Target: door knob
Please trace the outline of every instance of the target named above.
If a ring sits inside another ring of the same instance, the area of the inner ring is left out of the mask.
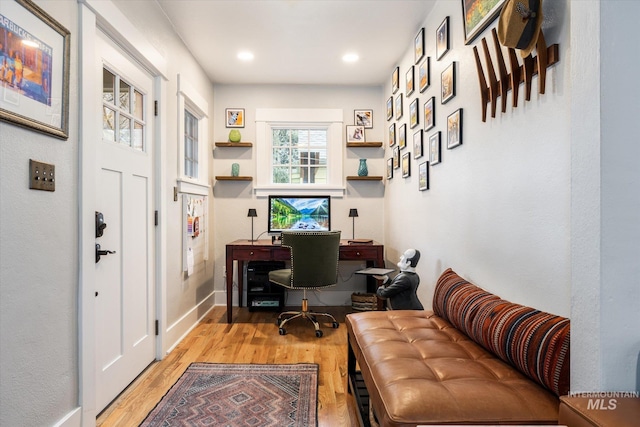
[[[97,264],[100,260],[101,256],[105,256],[109,254],[113,254],[117,253],[115,251],[105,250],[101,250],[101,248],[100,244],[96,244],[95,261]]]

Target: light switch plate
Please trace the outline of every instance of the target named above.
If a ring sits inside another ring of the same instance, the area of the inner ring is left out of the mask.
[[[30,159],[29,162],[29,188],[31,189],[49,191],[55,191],[55,165],[41,162]]]

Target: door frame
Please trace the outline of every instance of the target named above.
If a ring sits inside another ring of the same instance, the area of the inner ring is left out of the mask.
[[[95,50],[97,31],[101,30],[107,34],[125,51],[138,61],[153,77],[154,97],[161,107],[166,104],[168,66],[165,60],[143,35],[111,1],[97,0],[78,0],[80,17],[79,52],[80,84],[78,98],[80,103],[79,114],[79,207],[78,242],[79,247],[78,298],[79,309],[78,330],[79,404],[82,409],[82,426],[94,426],[97,414],[96,401],[95,307],[95,224],[94,215],[96,203],[96,155],[95,142],[101,133],[100,106],[101,83],[98,79],[95,66],[98,54]],[[155,229],[155,309],[158,322],[158,334],[155,347],[155,358],[161,360],[164,354],[164,332],[166,328],[166,275],[162,266],[166,264],[166,225],[161,219]],[[154,146],[153,173],[154,210],[158,210],[159,219],[166,218],[167,203],[164,179],[166,175],[166,111],[158,107],[158,114],[152,120],[154,135],[151,142]]]

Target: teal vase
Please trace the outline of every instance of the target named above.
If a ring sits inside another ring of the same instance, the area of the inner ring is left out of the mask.
[[[368,174],[368,169],[366,161],[366,159],[360,159],[359,167],[357,172],[358,176],[367,176]]]

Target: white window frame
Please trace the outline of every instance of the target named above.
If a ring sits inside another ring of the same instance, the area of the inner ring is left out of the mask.
[[[343,123],[343,111],[339,109],[256,109],[256,184],[254,190],[257,197],[266,197],[270,194],[290,195],[294,194],[298,195],[323,193],[336,197],[343,197],[345,190],[343,179],[343,169],[344,147],[342,135]],[[312,183],[300,184],[285,183],[279,184],[272,183],[272,127],[310,127],[327,126],[327,183],[319,184]]]
[[[177,187],[179,192],[205,196],[209,196],[210,186],[207,180],[209,175],[208,166],[207,150],[209,138],[208,135],[208,104],[206,100],[200,96],[193,86],[187,82],[185,78],[178,74],[177,82],[178,86],[177,94],[178,100],[178,167],[179,175],[177,181]],[[187,110],[198,119],[198,178],[188,177],[185,172],[185,152],[184,145],[185,123],[185,110]]]

